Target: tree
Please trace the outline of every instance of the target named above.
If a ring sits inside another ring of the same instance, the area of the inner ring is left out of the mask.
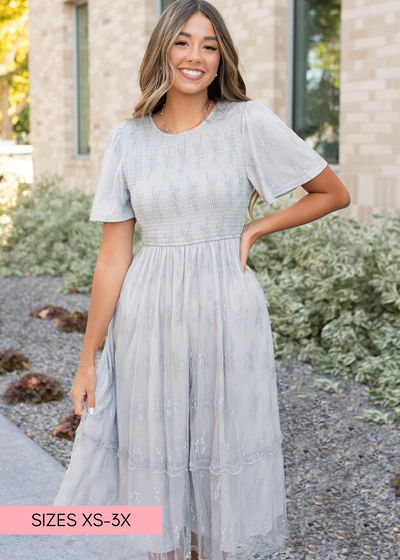
[[[28,27],[28,0],[0,0],[0,89],[1,125],[1,136],[3,140],[12,139],[13,123],[26,106],[29,100],[29,84],[28,61],[29,42]]]

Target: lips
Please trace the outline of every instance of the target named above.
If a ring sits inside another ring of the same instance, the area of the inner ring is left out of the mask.
[[[193,81],[194,80],[199,80],[205,73],[206,72],[196,69],[182,68],[178,68],[178,69],[182,76],[186,77],[185,78]],[[191,74],[184,72],[184,70],[188,70],[194,72],[201,72],[201,74]]]

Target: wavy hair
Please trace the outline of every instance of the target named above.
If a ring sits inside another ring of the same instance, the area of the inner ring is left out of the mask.
[[[251,99],[246,94],[246,86],[239,70],[239,56],[237,48],[219,11],[211,4],[205,0],[175,0],[162,13],[151,35],[139,69],[139,85],[142,93],[139,100],[134,107],[134,112],[128,120],[143,119],[148,115],[161,109],[166,100],[166,94],[170,87],[170,74],[175,79],[175,71],[170,59],[170,51],[180,32],[191,16],[198,12],[208,17],[214,28],[221,54],[217,75],[208,87],[208,97],[215,102],[222,100],[243,102]],[[249,216],[253,219],[252,211],[259,195],[253,188],[248,208]]]

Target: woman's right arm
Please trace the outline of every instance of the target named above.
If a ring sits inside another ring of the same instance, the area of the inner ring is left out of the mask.
[[[134,230],[136,222],[133,218],[122,222],[114,222],[104,223],[102,241],[94,273],[87,326],[81,353],[80,364],[94,364],[97,351],[106,333],[117,304],[123,282],[132,260]],[[78,367],[78,371],[70,392],[74,399],[75,407],[75,414],[82,415],[86,399],[88,410],[95,407],[95,390],[97,379],[96,371],[94,366],[88,367]]]

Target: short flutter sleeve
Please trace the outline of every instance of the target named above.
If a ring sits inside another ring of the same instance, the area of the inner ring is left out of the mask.
[[[244,103],[244,107],[242,115],[242,133],[244,160],[247,177],[250,182],[267,204],[272,204],[277,198],[289,193],[315,177],[324,170],[328,163],[289,127],[270,109],[261,103],[251,100]]]
[[[120,222],[135,217],[130,199],[130,193],[124,177],[123,166],[123,155],[121,134],[118,126],[112,130],[107,143],[98,179],[90,216],[90,221],[99,222]]]

